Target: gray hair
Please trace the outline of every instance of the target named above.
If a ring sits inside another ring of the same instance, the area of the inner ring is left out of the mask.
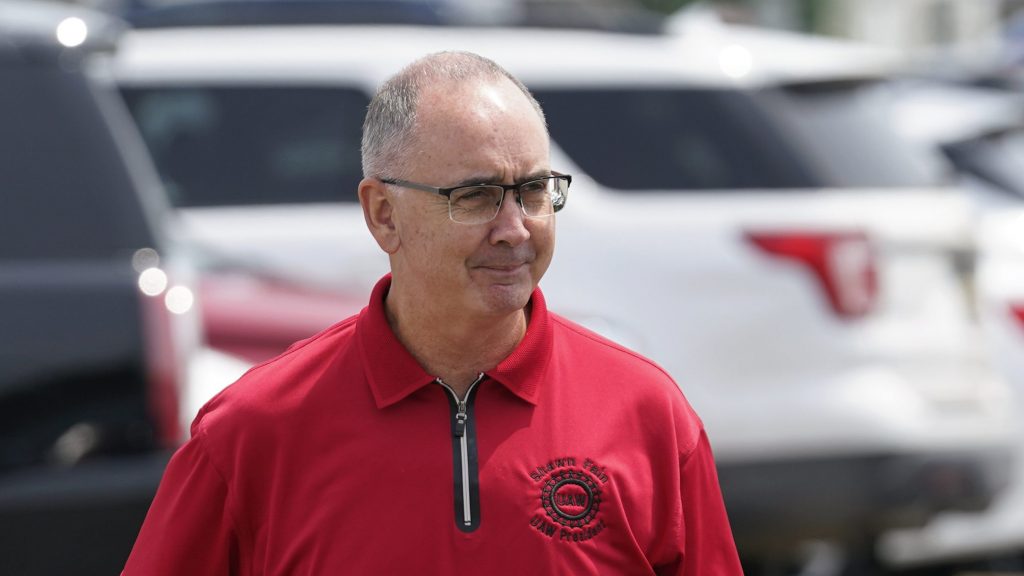
[[[424,87],[441,82],[463,82],[479,79],[508,79],[525,95],[544,123],[545,118],[540,105],[523,83],[506,70],[491,60],[470,52],[439,52],[424,57],[410,64],[383,84],[370,102],[364,123],[361,147],[363,177],[402,177],[405,169],[403,164],[414,143],[414,132],[417,116],[417,104],[420,92]]]

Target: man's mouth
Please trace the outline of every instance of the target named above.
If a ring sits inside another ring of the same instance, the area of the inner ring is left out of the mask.
[[[483,268],[497,271],[508,272],[515,271],[522,267],[527,263],[523,262],[517,262],[519,263],[503,264],[486,264],[479,267]]]

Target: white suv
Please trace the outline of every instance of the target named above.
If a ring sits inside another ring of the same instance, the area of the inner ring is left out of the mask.
[[[974,196],[979,212],[975,290],[980,321],[995,365],[1005,374],[1017,394],[1018,409],[1024,408],[1024,295],[1024,183],[1020,169],[1024,158],[1024,100],[1018,92],[923,80],[902,82],[897,92],[899,128],[909,139],[942,151],[958,169],[961,177]],[[903,530],[887,535],[880,550],[890,564],[903,567],[940,561],[963,566],[992,559],[1024,561],[1024,428],[1024,422],[1018,435],[1013,484],[1001,493],[989,509],[981,513],[951,513],[940,516],[922,530]]]
[[[939,510],[984,508],[1006,479],[1012,415],[1006,387],[986,363],[969,299],[969,267],[961,266],[973,231],[969,204],[958,190],[939,186],[936,159],[913,156],[886,133],[873,74],[885,69],[886,60],[833,45],[796,45],[750,31],[712,27],[665,37],[562,30],[391,26],[275,27],[143,29],[127,35],[112,68],[194,242],[315,286],[362,296],[386,269],[386,260],[367,232],[356,199],[361,121],[371,94],[382,80],[424,53],[449,49],[471,50],[492,58],[524,80],[545,107],[554,141],[552,167],[574,175],[568,208],[560,214],[556,260],[542,284],[552,308],[638,350],[668,368],[703,417],[714,443],[720,475],[739,546],[747,558],[765,560],[785,555],[806,537],[865,543],[889,527],[921,524]]]

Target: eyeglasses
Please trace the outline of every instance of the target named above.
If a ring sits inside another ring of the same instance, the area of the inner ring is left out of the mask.
[[[513,191],[524,215],[531,218],[540,218],[549,217],[563,208],[567,198],[567,192],[572,179],[570,175],[555,173],[552,175],[513,185],[497,184],[482,184],[444,188],[435,187],[399,179],[380,179],[383,183],[444,195],[448,200],[450,219],[455,222],[469,224],[479,224],[489,222],[495,218],[499,212],[506,192]]]

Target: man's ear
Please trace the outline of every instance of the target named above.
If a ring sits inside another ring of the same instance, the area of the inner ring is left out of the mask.
[[[388,254],[394,254],[400,246],[400,239],[394,219],[394,199],[383,182],[374,178],[365,178],[358,184],[358,195],[366,223],[371,233],[380,247]]]

